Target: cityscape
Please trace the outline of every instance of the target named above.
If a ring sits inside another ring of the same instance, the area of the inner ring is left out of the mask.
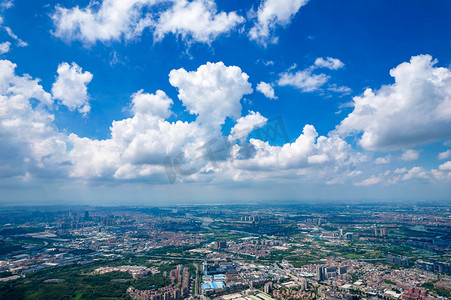
[[[188,299],[449,299],[451,294],[451,209],[450,205],[421,203],[369,204],[333,204],[239,205],[219,205],[160,207],[96,207],[84,206],[62,207],[5,208],[1,211],[0,250],[0,299],[24,298],[49,299],[90,299],[97,298],[152,300]]]

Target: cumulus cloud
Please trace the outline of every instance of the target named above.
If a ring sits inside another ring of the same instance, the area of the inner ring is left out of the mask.
[[[0,43],[0,55],[4,54],[9,52],[10,50],[11,43],[9,42],[2,42],[4,43]]]
[[[446,151],[445,151],[438,154],[438,159],[441,160],[446,159],[451,156],[451,149]]]
[[[93,1],[85,8],[75,7],[70,9],[57,6],[52,18],[56,28],[54,34],[62,39],[71,40],[78,40],[88,43],[94,43],[98,41],[105,42],[113,40],[130,40],[140,36],[145,29],[149,29],[153,31],[156,40],[161,40],[166,34],[171,33],[200,42],[210,42],[219,35],[228,32],[245,20],[234,12],[217,12],[216,5],[213,0],[133,0],[129,1],[115,0],[104,0],[99,4]],[[146,12],[152,8],[152,13]]]
[[[352,91],[352,89],[346,86],[338,86],[335,84],[329,84],[327,90],[332,92],[344,95],[349,95]]]
[[[7,60],[0,60],[0,90],[2,91],[2,95],[6,96],[17,95],[26,99],[34,98],[40,101],[40,103],[46,106],[51,106],[53,102],[50,94],[46,92],[39,83],[40,79],[33,79],[28,75],[26,74],[22,76],[16,76],[15,73],[16,64],[13,63]]]
[[[371,177],[364,180],[360,182],[353,184],[356,186],[369,186],[377,184],[381,182],[383,180],[379,177],[374,176],[376,175],[372,175]]]
[[[384,157],[379,157],[375,159],[375,163],[378,164],[389,164],[391,161],[390,157],[388,156]]]
[[[415,150],[410,149],[405,151],[404,151],[401,157],[402,160],[407,161],[413,161],[418,159],[420,155],[419,151],[415,151]]]
[[[368,161],[368,156],[356,150],[334,131],[327,136],[320,136],[313,125],[306,125],[300,135],[292,142],[274,145],[270,139],[248,138],[251,131],[267,125],[268,119],[255,110],[242,115],[240,102],[243,96],[253,91],[248,76],[237,66],[225,66],[222,62],[205,64],[192,71],[181,69],[171,71],[169,77],[170,84],[178,90],[178,97],[189,112],[196,115],[195,120],[190,122],[176,121],[170,122],[174,100],[161,90],[151,93],[140,90],[131,95],[130,106],[131,117],[115,121],[111,125],[111,138],[99,140],[60,132],[54,123],[54,117],[49,111],[53,104],[52,96],[43,89],[38,80],[28,75],[19,76],[15,74],[15,64],[3,59],[0,63],[0,170],[0,176],[51,176],[79,178],[83,179],[98,178],[109,180],[148,180],[154,183],[168,182],[168,174],[179,175],[180,180],[193,181],[236,181],[247,180],[261,182],[267,180],[298,181],[302,179],[337,184],[366,178],[354,184],[363,186],[384,182],[383,176],[387,177],[386,183],[394,183],[401,180],[427,180],[448,178],[451,167],[450,162],[441,165],[435,170],[427,171],[420,167],[398,169],[390,173],[371,175],[371,171],[363,173],[361,166]],[[222,125],[227,118],[237,120],[227,137],[223,135]],[[75,78],[85,73],[77,66],[66,64],[66,72],[74,69]]]
[[[278,0],[264,0],[260,5],[256,13],[256,21],[250,31],[249,36],[251,40],[255,40],[260,43],[265,44],[272,36],[272,32],[279,26],[285,26],[289,24],[294,16],[296,15],[300,8],[308,3],[308,0],[290,0],[286,1]],[[272,38],[272,42],[276,42],[278,38]]]
[[[209,42],[213,40],[219,35],[230,31],[239,24],[244,22],[244,17],[238,16],[235,12],[225,13],[226,12],[217,13],[216,5],[213,0],[196,0],[192,1],[180,0],[175,2],[172,8],[162,13],[155,27],[155,35],[157,40],[161,40],[166,34],[171,33],[175,35],[179,35],[183,38],[192,37],[195,41],[202,42]]]
[[[319,68],[325,68],[333,70],[337,70],[343,67],[344,67],[344,63],[342,62],[338,59],[330,57],[328,57],[325,59],[321,57],[319,58],[317,58],[314,63],[314,67]]]
[[[227,118],[237,119],[237,123],[231,132],[234,136],[245,134],[265,123],[266,119],[257,112],[251,112],[242,118],[240,101],[243,95],[252,91],[247,75],[237,67],[228,67],[221,63],[202,65],[197,71],[173,70],[170,75],[170,81],[179,91],[179,97],[190,112],[197,115],[194,122],[166,121],[172,114],[171,108],[173,101],[163,91],[159,90],[152,94],[140,90],[132,95],[130,109],[132,117],[112,122],[110,139],[98,140],[79,136],[73,133],[61,133],[53,122],[54,118],[47,108],[53,105],[52,96],[44,90],[37,79],[32,79],[29,75],[17,76],[14,71],[16,66],[9,61],[0,60],[0,147],[1,159],[0,176],[52,176],[88,179],[93,178],[129,180],[142,178],[151,179],[155,182],[167,182],[168,167],[180,171],[184,164],[194,166],[197,173],[213,161],[205,146],[221,136],[221,126]],[[86,100],[87,91],[83,88],[93,76],[82,71],[77,65],[60,64],[59,75],[53,90],[54,96],[73,108],[84,108],[87,102],[74,102],[74,96]],[[63,89],[70,97],[65,98],[60,94]],[[223,151],[221,161],[227,157],[227,151]],[[169,166],[165,161],[169,158]]]
[[[275,93],[273,87],[269,84],[265,82],[262,81],[257,85],[256,90],[258,91],[265,95],[265,97],[269,98],[270,99],[277,99],[277,96],[276,98]]]
[[[327,57],[327,59],[319,58],[315,60],[314,64],[307,68],[293,73],[291,70],[297,66],[295,65],[286,72],[279,74],[280,77],[277,83],[281,86],[291,86],[295,87],[299,89],[303,92],[311,92],[319,90],[330,78],[330,76],[323,73],[318,74],[314,74],[315,69],[320,68],[325,68],[333,70],[336,70],[344,66],[344,65],[340,60],[335,58]],[[339,88],[336,84],[332,84],[328,86],[328,90],[338,93],[344,94],[348,94],[351,92],[350,88],[343,86]]]
[[[311,70],[307,69],[308,70],[302,70],[295,73],[291,73],[287,72],[281,74],[278,83],[281,86],[293,86],[299,89],[303,92],[312,92],[317,90],[325,84],[329,80],[330,76],[323,74],[312,74]]]
[[[162,166],[164,157],[169,156],[174,156],[184,151],[183,146],[190,148],[190,143],[203,136],[202,131],[193,123],[179,121],[172,123],[165,120],[170,114],[170,107],[173,102],[163,91],[159,90],[154,94],[145,93],[141,90],[131,96],[131,110],[134,116],[118,121],[114,121],[111,127],[111,138],[103,140],[98,140],[80,137],[74,134],[69,134],[69,141],[73,147],[68,155],[73,165],[69,175],[78,178],[133,178],[148,177],[152,175],[160,176],[159,182],[164,180],[164,170]]]
[[[66,150],[64,138],[53,124],[54,116],[45,109],[52,104],[51,95],[46,92],[39,83],[39,79],[34,79],[28,75],[19,76],[15,74],[16,65],[7,60],[0,60],[0,177],[24,176],[30,174],[45,177],[50,176],[65,167],[64,155]]]
[[[187,108],[189,112],[198,116],[196,121],[203,126],[210,127],[217,129],[224,123],[226,116],[236,120],[241,116],[241,105],[240,101],[243,95],[253,93],[251,85],[248,81],[249,76],[236,66],[226,67],[223,62],[215,63],[209,63],[201,66],[195,71],[187,71],[184,69],[172,70],[169,75],[169,80],[171,84],[178,89],[178,97]]]
[[[439,168],[439,170],[444,171],[451,171],[451,161],[449,161],[445,163],[440,165]]]
[[[334,170],[334,174],[340,170],[344,172],[350,167],[360,162],[363,158],[361,154],[354,152],[348,144],[343,140],[336,136],[327,137],[319,136],[315,129],[312,125],[306,125],[303,130],[302,134],[292,143],[287,143],[281,146],[274,146],[270,145],[269,141],[264,141],[257,139],[250,139],[249,142],[255,150],[255,154],[251,157],[245,160],[234,160],[232,164],[234,172],[238,174],[243,174],[250,171],[261,172],[260,176],[266,172],[277,172],[285,170],[292,176],[297,177],[300,173],[305,174],[305,172],[321,177],[326,177],[332,174],[330,169]],[[234,152],[238,153],[238,149]]]
[[[234,127],[232,127],[230,134],[230,139],[233,140],[239,139],[244,141],[252,131],[256,129],[265,125],[267,121],[267,118],[263,117],[259,112],[249,111],[249,114],[245,116],[238,119]]]
[[[362,96],[354,97],[354,110],[337,127],[337,131],[344,136],[363,133],[359,141],[360,145],[366,149],[375,150],[387,150],[400,149],[434,142],[442,139],[451,137],[451,70],[435,66],[437,62],[428,55],[419,55],[411,58],[410,62],[402,63],[390,71],[390,75],[396,80],[394,84],[383,86],[378,90],[367,89]]]
[[[418,179],[428,179],[429,177],[427,171],[420,167],[413,167],[412,169],[408,170],[408,172],[407,173],[403,175],[402,180],[407,181],[405,180]]]
[[[58,76],[52,88],[52,93],[54,98],[59,100],[61,104],[67,106],[72,112],[76,109],[80,112],[85,114],[90,111],[89,98],[87,90],[87,86],[94,76],[88,71],[83,72],[82,68],[75,63],[69,64],[65,62],[58,66],[57,72]]]
[[[210,161],[208,146],[221,136],[220,129],[226,118],[239,119],[233,130],[234,135],[240,130],[246,130],[246,125],[255,126],[266,120],[258,113],[250,112],[248,116],[241,118],[241,107],[240,100],[244,94],[252,92],[248,77],[240,68],[233,66],[229,67],[220,62],[204,64],[194,71],[188,71],[181,69],[170,71],[169,82],[180,91],[178,96],[188,111],[196,115],[196,120],[192,122],[170,122],[166,120],[171,114],[170,106],[174,103],[163,91],[157,91],[154,95],[140,91],[132,95],[131,106],[132,117],[124,120],[114,121],[111,127],[111,138],[104,140],[95,140],[79,137],[73,134],[69,138],[73,148],[69,155],[74,166],[70,174],[73,177],[109,177],[123,179],[150,177],[162,182],[167,180],[165,167],[172,169],[173,162],[178,167],[175,161],[182,158],[198,171]],[[165,160],[169,160],[170,166],[164,165]],[[227,154],[224,150],[222,156]]]
[[[173,102],[163,91],[159,90],[154,94],[143,93],[143,89],[132,95],[132,111],[135,115],[142,114],[146,114],[155,116],[164,119],[168,118],[171,114],[170,107],[172,106]]]

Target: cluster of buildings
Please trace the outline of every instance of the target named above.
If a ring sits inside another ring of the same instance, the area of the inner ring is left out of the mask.
[[[148,290],[139,290],[131,287],[126,291],[130,297],[135,300],[177,300],[185,298],[189,295],[190,279],[190,275],[187,267],[183,267],[183,265],[178,265],[176,269],[171,270],[168,275],[166,271],[164,274],[170,277],[172,283],[168,286],[163,287],[157,290],[152,289]]]
[[[150,267],[150,268],[142,266],[117,266],[113,267],[102,267],[95,269],[93,273],[96,274],[103,274],[116,271],[118,272],[122,272],[130,274],[134,278],[144,277],[150,275],[154,275],[160,273],[160,271],[155,267]]]
[[[387,228],[385,227],[379,227],[381,228],[375,227],[374,230],[374,235],[377,236],[382,237],[386,237],[387,235]]]
[[[333,267],[317,266],[315,278],[319,281],[321,281],[339,276],[341,278],[348,279],[347,272],[347,268],[345,267]]]
[[[451,274],[451,262],[441,262],[434,260],[429,261],[431,262],[426,262],[421,260],[417,260],[419,261],[416,261],[416,266],[420,269],[435,273],[440,273]]]
[[[387,254],[386,262],[390,264],[398,265],[403,266],[409,266],[410,262],[409,258],[401,255],[395,255],[389,254],[388,256]]]

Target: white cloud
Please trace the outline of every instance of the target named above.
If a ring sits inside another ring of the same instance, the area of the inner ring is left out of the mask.
[[[273,87],[269,84],[262,81],[257,85],[256,90],[260,92],[265,95],[265,97],[269,98],[270,99],[277,99],[277,96],[276,98],[275,93]]]
[[[451,172],[449,171],[441,171],[434,169],[430,170],[431,174],[436,180],[441,181],[451,181]]]
[[[53,102],[50,94],[44,91],[41,85],[38,84],[40,80],[36,79],[33,80],[30,76],[26,74],[21,77],[14,75],[16,65],[11,62],[7,60],[0,60],[0,90],[4,96],[18,95],[27,99],[34,98],[40,101],[43,105],[50,106],[54,103]]]
[[[330,57],[328,57],[325,59],[321,57],[319,58],[317,58],[314,63],[314,66],[318,68],[325,68],[333,70],[337,70],[344,67],[344,63],[342,62],[338,59]]]
[[[1,0],[0,6],[4,9],[8,9],[12,7],[14,5],[13,0],[3,0],[2,2]],[[0,23],[1,25],[1,21]]]
[[[390,157],[388,156],[384,157],[380,157],[376,158],[375,163],[378,164],[389,164],[391,161]]]
[[[333,70],[336,70],[345,65],[338,59],[327,57],[327,59],[319,58],[316,59],[313,65],[303,70],[298,71],[294,73],[290,72],[293,68],[296,68],[296,64],[292,67],[286,72],[279,74],[280,77],[277,83],[281,86],[287,86],[285,85],[293,86],[299,89],[303,92],[311,92],[319,90],[330,78],[330,76],[322,73],[318,74],[314,74],[313,71],[319,67],[326,68]],[[350,88],[343,86],[339,87],[335,84],[330,84],[327,90],[343,94],[348,94],[352,91]]]
[[[439,170],[444,171],[451,171],[451,161],[447,161],[446,163],[442,164],[439,166]]]
[[[53,105],[52,96],[45,92],[37,79],[33,79],[28,75],[18,76],[14,74],[15,65],[3,59],[0,63],[0,176],[66,176],[83,179],[98,178],[109,180],[146,180],[153,183],[164,183],[168,181],[168,167],[165,158],[169,158],[169,167],[180,175],[179,168],[185,169],[194,168],[193,174],[179,176],[180,180],[198,182],[210,181],[214,182],[247,180],[261,182],[267,180],[284,182],[305,180],[310,183],[314,182],[335,184],[351,182],[360,176],[367,179],[354,184],[364,186],[383,182],[383,175],[371,175],[371,170],[363,169],[361,165],[366,162],[371,163],[366,155],[355,150],[342,138],[333,132],[327,136],[319,136],[313,125],[306,125],[296,141],[278,146],[271,145],[272,141],[252,138],[247,142],[242,141],[252,130],[265,124],[268,120],[258,112],[250,111],[242,117],[240,101],[245,94],[252,92],[248,77],[238,66],[225,66],[222,62],[206,64],[191,72],[183,69],[170,71],[169,81],[179,92],[178,96],[189,112],[196,114],[196,120],[191,122],[166,121],[172,115],[171,107],[174,101],[159,89],[154,93],[147,93],[141,90],[131,96],[131,117],[113,122],[111,126],[111,137],[103,140],[97,140],[60,132],[53,122],[54,117],[47,109]],[[420,167],[385,172],[385,177],[394,176],[392,180],[387,179],[386,183],[394,183],[400,180],[418,179],[423,180],[447,178],[451,165],[448,161],[436,170],[426,171]],[[228,137],[221,134],[221,125],[227,117],[237,120]],[[211,159],[205,145],[215,140],[227,140],[231,147],[211,143],[216,161]],[[66,64],[67,73],[72,68],[76,68],[75,77],[84,74],[82,70]],[[183,164],[179,167],[176,162],[179,157]],[[32,98],[40,102],[31,104]]]
[[[293,86],[299,89],[303,92],[312,92],[317,90],[323,86],[327,82],[330,77],[324,74],[314,74],[308,69],[300,71],[295,73],[291,73],[287,72],[280,74],[280,78],[277,83],[281,86]]]
[[[223,123],[226,117],[239,119],[233,130],[234,134],[240,134],[248,129],[248,125],[255,128],[265,123],[266,119],[258,113],[251,112],[245,117],[240,118],[241,110],[240,100],[244,93],[253,92],[247,76],[239,67],[226,67],[223,63],[207,64],[192,72],[188,72],[182,69],[173,71],[170,77],[171,83],[179,89],[179,97],[197,117],[193,122],[169,122],[165,120],[172,114],[170,107],[174,103],[164,92],[159,90],[154,94],[145,93],[141,90],[132,95],[130,112],[134,115],[129,118],[113,122],[111,126],[111,139],[97,140],[78,136],[72,133],[66,134],[60,133],[53,122],[54,116],[47,111],[46,107],[53,105],[52,97],[38,84],[38,80],[26,75],[21,77],[14,74],[15,65],[8,61],[0,60],[0,155],[0,176],[57,176],[61,178],[66,176],[83,179],[98,178],[111,180],[116,179],[135,179],[144,178],[160,183],[168,182],[168,167],[178,172],[186,164],[188,168],[194,167],[198,174],[192,174],[191,178],[198,180],[202,169],[213,162],[209,156],[205,145],[216,138],[222,137],[219,124]],[[78,82],[87,83],[92,75],[87,77],[77,65],[61,64],[58,79],[63,80],[64,74],[69,73],[68,82],[56,86],[53,94],[58,95],[57,89]],[[84,100],[87,93],[80,87],[70,95],[78,93]],[[180,166],[176,161],[182,153],[185,157]],[[223,151],[222,157],[215,157],[220,161],[227,157],[227,151]],[[166,165],[165,158],[169,158],[171,166]],[[32,97],[40,102],[31,104]]]
[[[28,46],[28,43],[27,43],[21,39],[15,34],[14,33],[11,28],[7,27],[4,27],[4,28],[9,36],[15,40],[16,40],[17,44],[17,46],[21,47],[25,47]]]
[[[195,41],[202,42],[211,42],[219,35],[230,31],[239,24],[244,22],[244,18],[238,15],[234,12],[228,13],[222,12],[218,14],[214,0],[195,0],[191,1],[183,0],[177,0],[173,7],[161,14],[155,29],[155,35],[157,40],[161,40],[166,34],[171,33],[175,35],[179,35],[183,38],[192,37]]]
[[[81,67],[74,63],[70,65],[65,62],[58,66],[57,72],[58,76],[52,88],[52,93],[54,98],[60,100],[61,104],[66,105],[72,112],[76,109],[80,112],[85,114],[90,111],[89,98],[87,90],[87,86],[94,76],[88,71],[83,72]]]
[[[208,63],[199,67],[196,71],[189,72],[184,69],[172,70],[169,75],[169,80],[171,84],[178,89],[178,97],[187,108],[189,112],[198,116],[196,120],[201,125],[217,129],[224,123],[226,116],[236,120],[241,116],[241,105],[240,101],[243,95],[252,93],[251,85],[248,81],[249,76],[236,66],[227,67],[221,62],[217,63]]]
[[[168,118],[171,114],[170,107],[172,106],[173,102],[163,91],[159,90],[154,94],[143,93],[143,89],[132,95],[132,111],[135,115],[140,114],[146,114],[155,116],[164,119]]]
[[[85,8],[76,7],[69,9],[58,6],[55,9],[55,13],[51,16],[56,27],[55,35],[63,39],[72,40],[79,40],[90,43],[101,41],[119,40],[123,37],[125,39],[131,39],[141,34],[144,29],[152,24],[152,19],[148,16],[143,16],[141,10],[148,5],[154,5],[162,1],[147,0],[149,1],[130,0],[126,1],[118,0],[105,0],[100,4],[92,2]]]
[[[289,24],[294,16],[296,15],[300,8],[308,3],[308,0],[264,0],[260,5],[257,12],[257,19],[253,27],[249,33],[250,40],[255,40],[265,45],[277,26],[285,26]],[[273,38],[272,41],[276,42],[278,38]]]
[[[363,174],[363,172],[359,170],[353,170],[355,171],[351,171],[350,174],[349,172],[347,176],[351,177],[358,176]]]
[[[267,121],[267,118],[263,117],[259,112],[249,111],[249,114],[245,116],[238,119],[236,124],[231,130],[230,134],[230,138],[232,141],[236,139],[245,140],[252,131],[256,129],[265,125]]]
[[[187,71],[183,69],[171,71],[169,77],[170,83],[179,90],[179,98],[190,112],[197,115],[196,120],[192,122],[169,122],[165,120],[172,114],[170,108],[173,102],[163,91],[158,91],[154,94],[150,94],[140,91],[132,95],[132,105],[131,110],[133,117],[118,121],[114,121],[111,127],[111,139],[101,140],[93,140],[79,137],[73,134],[69,137],[74,149],[69,154],[74,166],[70,174],[73,177],[90,178],[94,177],[126,179],[146,177],[156,178],[157,182],[167,182],[164,160],[168,158],[172,161],[183,154],[186,162],[198,172],[209,162],[208,149],[204,146],[221,136],[221,126],[227,117],[239,119],[233,133],[238,133],[238,129],[245,130],[247,125],[256,126],[266,120],[258,113],[251,112],[248,116],[241,118],[241,106],[240,101],[243,95],[252,91],[247,75],[239,68],[234,66],[228,67],[221,62],[215,64],[209,63],[201,66],[195,71]],[[222,156],[228,154],[223,151]]]
[[[157,40],[161,40],[166,34],[171,33],[200,42],[210,42],[219,35],[228,32],[245,20],[234,12],[227,13],[223,12],[217,13],[216,4],[211,0],[194,0],[189,2],[185,0],[104,0],[100,5],[93,1],[85,8],[76,7],[69,9],[58,6],[52,18],[56,27],[54,34],[62,39],[71,40],[79,40],[87,43],[104,42],[123,39],[130,40],[140,36],[146,28],[154,31],[154,35]],[[145,13],[149,8],[153,9],[154,13]]]
[[[10,50],[11,43],[9,42],[2,42],[4,43],[0,43],[0,55],[3,54],[8,53]]]
[[[172,101],[164,92],[159,90],[154,94],[150,94],[140,91],[132,95],[131,106],[133,117],[113,122],[111,128],[111,139],[97,140],[80,137],[72,133],[68,138],[73,148],[68,155],[73,165],[69,175],[78,178],[111,178],[126,179],[155,176],[159,176],[158,182],[168,182],[164,172],[163,161],[166,156],[172,157],[184,152],[184,146],[192,152],[201,144],[200,140],[206,135],[193,123],[179,121],[172,123],[163,120],[170,115],[170,108]]]
[[[441,160],[446,159],[451,156],[451,149],[446,151],[445,151],[438,154],[438,159]]]
[[[404,151],[401,157],[402,160],[407,161],[413,161],[418,159],[420,155],[419,151],[415,151],[415,150],[410,149],[405,151]]]
[[[446,138],[451,137],[451,70],[444,68],[435,67],[436,62],[430,55],[419,55],[411,58],[410,62],[403,63],[390,71],[390,75],[396,80],[394,84],[383,86],[378,92],[368,88],[362,96],[354,97],[354,111],[347,116],[336,129],[343,136],[364,132],[359,142],[364,148],[374,150],[385,150],[400,149],[433,142]]]
[[[45,107],[53,105],[50,94],[46,93],[39,83],[39,79],[33,79],[28,75],[19,76],[15,75],[16,65],[7,60],[0,60],[0,177],[24,176],[29,174],[47,177],[59,172],[64,167],[64,156],[66,149],[63,135],[59,134],[53,123],[54,116],[47,111]],[[31,103],[31,99],[39,100],[38,104]]]
[[[414,179],[427,179],[429,178],[428,174],[423,168],[419,167],[413,167],[412,169],[408,170],[409,171],[405,174],[404,174],[402,178],[404,181]]]
[[[322,164],[330,160],[328,155],[323,153],[324,154],[319,154],[310,156],[307,158],[307,162],[310,164]]]
[[[348,144],[343,140],[336,136],[325,137],[319,136],[315,129],[312,125],[305,125],[303,132],[293,143],[287,143],[281,146],[271,146],[268,141],[264,141],[256,139],[250,139],[250,143],[255,150],[255,154],[251,157],[245,160],[235,159],[232,165],[235,173],[240,173],[239,170],[243,171],[263,172],[258,175],[268,172],[288,172],[285,176],[297,177],[297,173],[308,174],[320,177],[326,177],[331,176],[335,178],[335,174],[342,172],[346,173],[349,167],[360,162],[363,158],[361,154],[354,152]],[[328,162],[320,167],[317,164],[322,164]],[[266,174],[269,179],[271,174]],[[239,153],[238,149],[234,153]]]
[[[398,168],[393,172],[396,174],[402,174],[407,172],[409,171],[405,168]]]
[[[338,86],[335,84],[329,84],[327,90],[328,88],[328,92],[329,91],[345,95],[350,95],[348,94],[352,93],[352,89],[346,86]]]
[[[374,175],[371,176],[371,177],[364,180],[360,182],[353,184],[356,186],[368,186],[377,184],[381,182],[382,180],[381,178],[377,177]]]

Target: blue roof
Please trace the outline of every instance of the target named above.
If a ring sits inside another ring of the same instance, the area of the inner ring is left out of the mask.
[[[204,283],[202,285],[202,289],[206,290],[211,289],[219,289],[224,287],[225,285],[223,281],[214,281],[210,282]]]

